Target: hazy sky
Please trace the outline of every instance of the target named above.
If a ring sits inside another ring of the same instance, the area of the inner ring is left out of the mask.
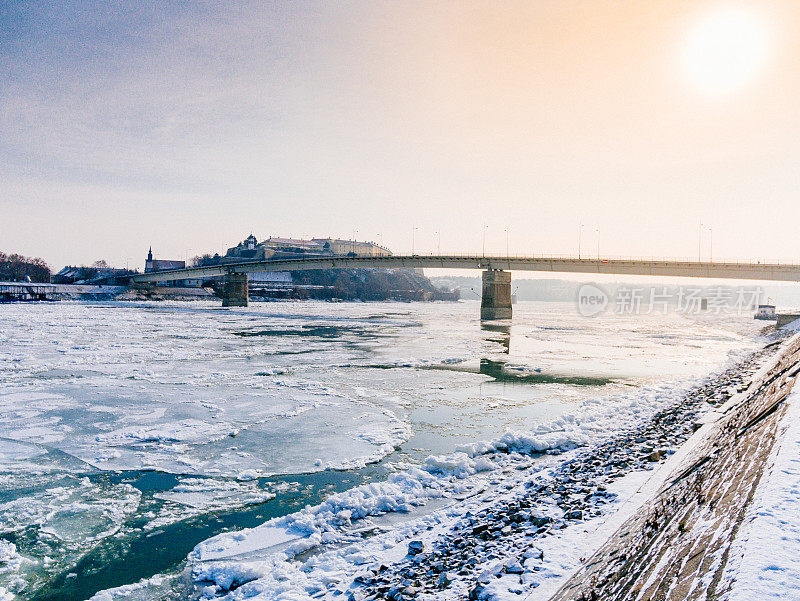
[[[54,268],[101,259],[141,267],[149,244],[161,259],[223,250],[247,236],[337,236],[379,240],[399,252],[410,252],[414,226],[417,252],[434,251],[439,230],[442,251],[480,251],[485,224],[487,252],[505,252],[507,227],[511,253],[577,253],[579,223],[583,223],[584,253],[595,254],[599,227],[601,254],[697,257],[699,222],[713,226],[713,256],[800,262],[800,1],[534,0],[523,2],[120,2],[0,1],[0,250],[44,257]],[[703,233],[703,254],[708,256],[709,230]]]

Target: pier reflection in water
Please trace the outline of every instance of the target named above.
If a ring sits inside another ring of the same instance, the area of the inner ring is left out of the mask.
[[[548,373],[539,368],[524,367],[514,364],[508,360],[495,357],[496,358],[480,358],[478,373],[491,377],[493,381],[505,383],[528,384],[555,383],[568,384],[580,386],[601,386],[613,382],[612,378],[589,375],[583,375],[564,373]],[[487,341],[495,343],[501,346],[500,354],[510,355],[511,347],[511,324],[481,322],[481,329],[488,333],[483,336]]]
[[[491,333],[485,336],[486,340],[500,344],[503,348],[503,353],[510,354],[511,324],[505,324],[481,322],[481,330]]]

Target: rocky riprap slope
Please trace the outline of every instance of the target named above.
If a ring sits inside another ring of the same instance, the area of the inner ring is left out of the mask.
[[[587,601],[597,599],[608,601],[711,601],[724,598],[727,585],[723,577],[729,556],[729,550],[744,519],[778,435],[788,396],[800,371],[800,339],[795,338],[784,347],[776,363],[759,376],[745,392],[734,399],[705,425],[698,442],[654,497],[624,524],[569,582],[553,597],[553,601]]]

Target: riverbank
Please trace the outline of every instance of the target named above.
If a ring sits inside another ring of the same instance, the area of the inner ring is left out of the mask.
[[[655,482],[663,482],[652,497],[587,561],[584,568],[559,590],[552,601],[595,599],[613,600],[648,599],[670,600],[717,599],[736,598],[767,598],[761,594],[753,597],[737,595],[737,574],[752,582],[752,568],[743,559],[748,542],[738,537],[749,510],[753,512],[753,500],[781,429],[792,426],[784,421],[789,405],[784,402],[789,396],[800,368],[800,337],[795,336],[782,345],[780,353],[753,377],[747,388],[732,396],[723,405],[704,416],[704,424],[655,478]],[[789,591],[773,588],[768,591],[779,598],[788,598]],[[731,548],[742,547],[736,554],[738,562],[730,566]],[[770,501],[780,504],[792,500],[777,498]],[[749,561],[766,561],[763,557],[750,557]]]
[[[634,513],[641,524],[651,524],[636,510],[648,502],[648,493],[665,469],[651,471],[665,462],[671,465],[695,446],[696,436],[705,436],[708,428],[700,422],[726,410],[751,388],[762,392],[762,378],[772,378],[770,357],[779,351],[779,358],[787,355],[785,345],[773,342],[671,402],[652,405],[634,401],[614,413],[619,433],[581,450],[580,442],[552,431],[545,437],[506,437],[492,444],[474,445],[459,457],[435,458],[421,469],[401,474],[391,484],[400,488],[355,490],[328,500],[325,504],[248,531],[222,535],[199,545],[191,555],[188,573],[198,595],[224,599],[255,598],[259,599],[324,598],[344,595],[350,599],[548,599],[599,548],[622,520]],[[407,505],[424,504],[433,481],[446,505],[398,526],[385,518],[387,512],[412,510],[396,507],[398,496]],[[579,583],[596,583],[595,574],[579,574],[559,594],[565,599],[598,598]],[[436,482],[432,475],[447,476]]]

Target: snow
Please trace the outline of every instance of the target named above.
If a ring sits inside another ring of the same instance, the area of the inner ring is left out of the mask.
[[[215,537],[201,543],[194,550],[191,557],[199,561],[220,560],[256,550],[264,550],[289,541],[306,541],[293,548],[293,552],[301,552],[323,541],[330,542],[347,539],[347,534],[342,528],[352,526],[352,521],[392,512],[409,512],[413,508],[424,504],[426,499],[442,496],[442,488],[466,473],[457,464],[446,464],[455,468],[455,475],[438,477],[427,471],[416,468],[390,476],[387,481],[367,484],[331,496],[320,504],[283,517],[273,519],[261,526]],[[442,474],[446,466],[437,464],[433,469]]]
[[[528,431],[520,432],[509,430],[495,441],[471,443],[457,447],[471,456],[495,452],[514,452],[524,455],[549,451],[566,451],[590,444],[652,415],[657,411],[683,396],[693,382],[685,381],[640,388],[633,393],[613,395],[603,398],[593,398],[582,402],[572,411],[568,412],[549,422],[543,423]]]
[[[359,573],[368,568],[395,563],[406,556],[409,539],[421,540],[427,548],[456,522],[501,498],[512,498],[531,481],[530,476],[517,472],[506,476],[503,487],[495,488],[486,495],[450,502],[429,514],[399,524],[366,540],[348,538],[343,525],[360,516],[375,515],[394,506],[377,503],[362,491],[355,495],[350,491],[315,508],[307,508],[298,514],[274,520],[257,528],[218,536],[199,545],[189,557],[195,583],[212,583],[207,588],[208,598],[276,600],[304,599],[339,595]],[[586,520],[536,542],[519,561],[508,557],[499,559],[475,558],[484,563],[478,580],[489,582],[480,598],[499,600],[518,599],[524,593],[527,601],[544,601],[608,538],[608,518],[616,512],[623,514],[615,522],[629,517],[649,496],[639,491],[656,487],[664,480],[666,471],[634,472],[615,482],[608,490],[614,500],[599,517]],[[428,599],[447,601],[464,598],[466,583],[457,579],[450,588]],[[547,497],[541,499],[537,514],[561,517],[564,513]],[[292,561],[298,554],[319,546],[323,551],[304,563]],[[548,469],[536,473],[534,480],[548,479]],[[326,551],[324,544],[334,541],[341,545]],[[515,576],[494,578],[503,571]],[[475,482],[461,486],[479,490]],[[515,574],[521,574],[525,586],[520,586],[520,577]]]
[[[95,440],[99,443],[109,446],[122,446],[143,443],[210,441],[229,435],[233,432],[233,427],[225,422],[209,423],[194,419],[186,419],[167,424],[148,427],[131,426],[95,436]]]
[[[775,447],[746,514],[745,520],[730,550],[724,581],[731,589],[724,597],[724,601],[735,601],[800,599],[800,390],[795,389],[787,399],[788,409],[782,420],[785,429]]]
[[[176,521],[200,512],[214,511],[265,502],[274,498],[276,494],[266,489],[259,487],[256,481],[244,482],[206,478],[182,478],[180,483],[167,491],[156,493],[153,497],[185,507],[187,511],[173,513],[164,519],[151,521],[148,525],[148,529],[158,527],[166,523]]]
[[[26,588],[26,584],[23,578],[19,574],[25,565],[33,563],[32,561],[23,557],[18,553],[15,545],[9,541],[0,540],[0,574],[5,582],[5,586],[0,586],[0,601],[12,600],[15,596],[14,593],[22,591]]]
[[[381,483],[367,484],[332,496],[319,505],[267,522],[257,528],[219,535],[198,545],[189,557],[195,583],[213,582],[208,594],[232,600],[252,596],[257,599],[298,599],[339,589],[338,584],[346,585],[366,566],[389,565],[405,557],[408,540],[420,538],[428,546],[461,519],[502,498],[511,498],[531,483],[552,477],[540,458],[540,469],[531,477],[528,471],[533,465],[530,454],[563,452],[596,442],[628,426],[632,426],[682,397],[686,390],[672,386],[642,388],[599,403],[591,400],[579,405],[574,412],[562,416],[527,433],[508,432],[495,441],[467,445],[450,454],[428,456],[419,467],[412,466]],[[527,558],[523,565],[524,588],[517,577],[492,578],[482,597],[501,600],[517,598],[524,590],[529,599],[547,599],[581,564],[582,559],[597,550],[616,527],[646,501],[674,468],[674,459],[656,472],[634,472],[614,482],[607,490],[612,501],[604,506],[602,514],[537,542],[538,556]],[[434,499],[444,499],[444,505],[401,522],[381,533],[379,516],[396,512],[410,513]],[[564,513],[549,497],[540,499],[535,513],[560,519]],[[361,520],[378,527],[377,534],[364,541],[352,535]],[[435,597],[440,600],[459,598],[466,583],[457,583]],[[489,561],[483,570],[488,574],[517,569],[502,562]],[[292,561],[297,555],[315,548],[317,554],[306,563]],[[518,541],[508,541],[509,550]],[[552,466],[559,461],[552,456]],[[225,594],[233,586],[235,591]]]
[[[151,601],[154,599],[166,598],[170,588],[176,578],[162,575],[157,575],[150,578],[142,580],[136,583],[126,585],[112,589],[105,590],[98,593],[91,597],[89,601],[120,601],[124,599],[126,601]]]

